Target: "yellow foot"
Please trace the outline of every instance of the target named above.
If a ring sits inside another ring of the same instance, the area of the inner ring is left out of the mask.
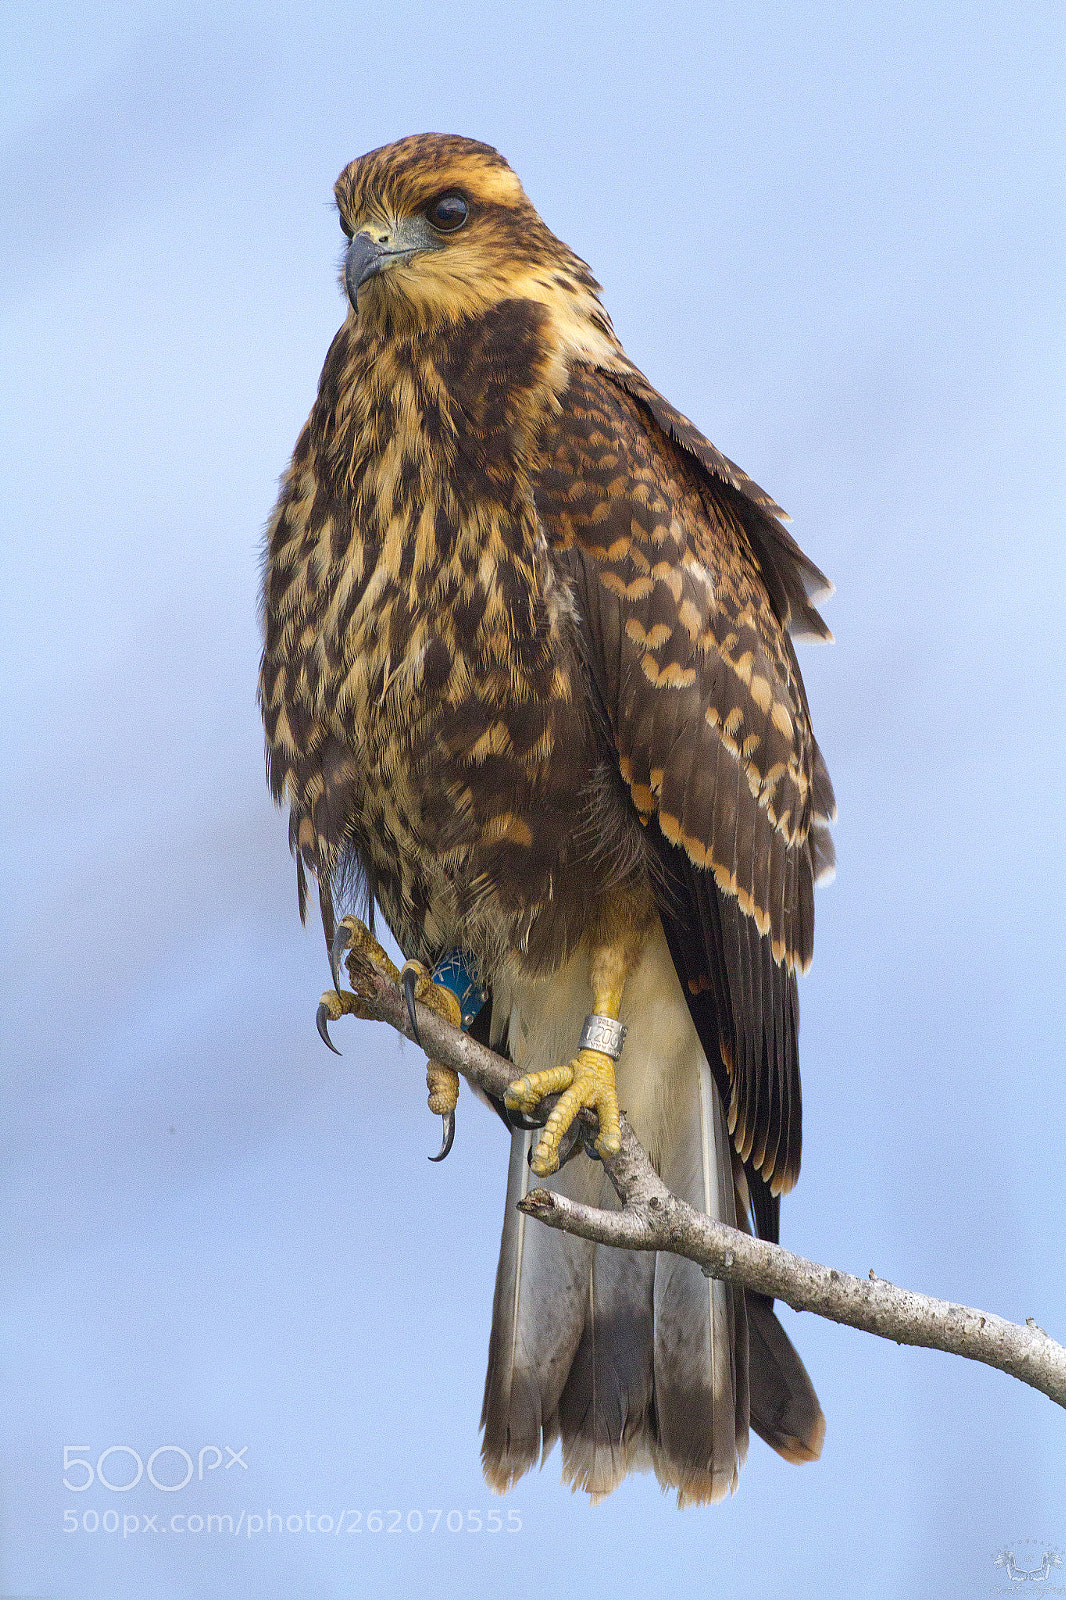
[[[446,1116],[454,1111],[457,1104],[459,1089],[459,1076],[454,1070],[436,1062],[428,1061],[426,1079],[429,1091],[428,1106],[432,1113]]]
[[[462,1020],[458,998],[450,989],[434,982],[428,970],[420,961],[408,960],[397,976],[397,980],[404,993],[416,1042],[421,1043],[414,1007],[416,1001],[427,1006],[444,1020],[459,1028]]]
[[[328,1032],[328,1023],[337,1021],[341,1016],[352,1015],[365,1020],[371,1020],[374,1014],[369,1010],[357,994],[342,990],[329,990],[322,995],[316,1014],[316,1025],[320,1036],[329,1049],[338,1055],[342,1054],[333,1044]]]
[[[399,971],[368,927],[355,917],[346,916],[337,926],[330,953],[330,964],[336,990],[341,991],[340,966],[342,959],[348,968],[349,976],[357,993],[372,969],[376,968],[386,974],[393,983],[399,983]]]
[[[426,967],[418,961],[407,961],[398,977],[406,999],[413,1033],[417,1042],[421,1045],[414,1002],[426,1005],[444,1020],[459,1028],[463,1022],[459,1000],[451,990],[434,982]],[[448,1154],[452,1146],[455,1130],[455,1116],[459,1087],[458,1073],[431,1059],[427,1064],[428,1103],[430,1111],[443,1117],[443,1135],[441,1151],[429,1160],[442,1161]]]
[[[330,953],[330,964],[335,988],[322,996],[316,1016],[318,1032],[328,1047],[335,1053],[340,1054],[329,1037],[328,1024],[347,1014],[368,1020],[372,1015],[361,1003],[361,997],[370,997],[374,968],[385,973],[394,984],[399,980],[399,971],[365,924],[353,917],[345,917],[337,926]],[[342,958],[347,968],[355,992],[343,991],[340,974]]]
[[[600,1130],[594,1147],[603,1158],[617,1154],[620,1148],[619,1109],[616,1091],[613,1058],[597,1049],[581,1048],[574,1060],[563,1066],[524,1076],[510,1085],[505,1094],[505,1104],[509,1110],[531,1115],[545,1096],[565,1090],[548,1119],[531,1159],[532,1170],[539,1176],[547,1176],[559,1169],[559,1144],[582,1108],[595,1108]]]
[[[443,1119],[442,1147],[438,1155],[429,1157],[434,1162],[443,1160],[449,1153],[454,1140],[455,1128],[455,1113],[459,1090],[459,1076],[453,1070],[435,1061],[427,1061],[428,1106],[431,1112],[441,1115]]]

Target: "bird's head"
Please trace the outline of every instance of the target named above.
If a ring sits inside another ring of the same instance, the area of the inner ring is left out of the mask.
[[[589,301],[605,322],[596,297],[598,286],[584,263],[546,228],[508,163],[489,145],[454,135],[424,134],[405,138],[353,160],[341,174],[334,188],[342,229],[350,241],[344,256],[342,283],[362,325],[388,319],[392,325],[428,329],[450,325],[484,312],[505,298],[533,298],[547,303]]]

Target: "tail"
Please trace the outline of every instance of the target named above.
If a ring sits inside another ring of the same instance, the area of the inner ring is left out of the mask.
[[[791,1462],[817,1458],[825,1425],[811,1382],[768,1301],[704,1276],[697,1264],[672,1255],[615,1250],[545,1227],[514,1209],[532,1183],[527,1162],[531,1134],[514,1134],[482,1419],[484,1471],[490,1486],[503,1493],[561,1437],[564,1481],[598,1499],[611,1492],[628,1472],[653,1469],[662,1487],[677,1490],[679,1505],[717,1500],[736,1487],[751,1427]],[[625,1015],[630,1030],[617,1075],[620,1102],[669,1189],[718,1220],[746,1228],[749,1222],[734,1180],[733,1158],[721,1102],[692,1024],[662,935],[653,940],[627,989]],[[526,1072],[565,1058],[565,1039],[576,1040],[588,1001],[584,964],[578,959],[541,990],[516,1001],[510,1038],[536,1041],[520,1062]],[[593,1205],[617,1206],[614,1191],[599,1165],[579,1156],[547,1185]]]

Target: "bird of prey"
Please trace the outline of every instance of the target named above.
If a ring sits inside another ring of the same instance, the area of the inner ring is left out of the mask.
[[[497,1109],[514,1131],[482,1419],[487,1481],[502,1492],[561,1439],[565,1480],[599,1498],[631,1471],[651,1468],[682,1504],[714,1500],[735,1487],[751,1427],[791,1462],[818,1457],[825,1423],[809,1378],[767,1300],[705,1278],[696,1264],[670,1255],[613,1250],[530,1222],[514,1205],[537,1177],[587,1202],[617,1205],[600,1160],[619,1149],[619,1102],[669,1188],[715,1218],[776,1241],[780,1198],[799,1174],[801,1134],[796,977],[812,956],[813,883],[831,864],[832,787],[815,740],[792,638],[829,635],[813,605],[830,586],[785,530],[779,507],[656,391],[621,349],[588,266],[546,227],[507,162],[488,144],[431,133],[402,139],[352,161],[336,183],[348,304],[267,531],[261,695],[272,793],[288,805],[303,913],[312,873],[334,951],[371,935],[340,906],[379,907],[406,959],[406,985],[511,1058],[521,1075]],[[452,1126],[457,1079],[430,1064],[431,1104]],[[599,1136],[576,1138],[579,1107],[595,1110]],[[560,1095],[546,1124],[540,1102]]]

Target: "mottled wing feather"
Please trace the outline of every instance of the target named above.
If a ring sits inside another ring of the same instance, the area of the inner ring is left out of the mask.
[[[828,856],[822,823],[832,815],[832,793],[813,735],[788,627],[826,636],[809,597],[826,583],[776,520],[777,508],[639,377],[577,365],[546,446],[535,500],[555,557],[570,573],[588,667],[618,764],[660,867],[659,902],[667,940],[725,1102],[733,1141],[752,1175],[779,1193],[793,1184],[799,1167],[800,1107],[796,1039],[795,969],[807,966],[813,949],[813,878]]]
[[[611,375],[644,407],[662,431],[696,459],[711,476],[736,491],[740,501],[738,508],[776,615],[795,637],[829,641],[832,635],[813,606],[829,596],[833,589],[831,582],[805,554],[781,523],[788,517],[779,505],[738,467],[715,448],[690,421],[659,394],[636,368]]]

